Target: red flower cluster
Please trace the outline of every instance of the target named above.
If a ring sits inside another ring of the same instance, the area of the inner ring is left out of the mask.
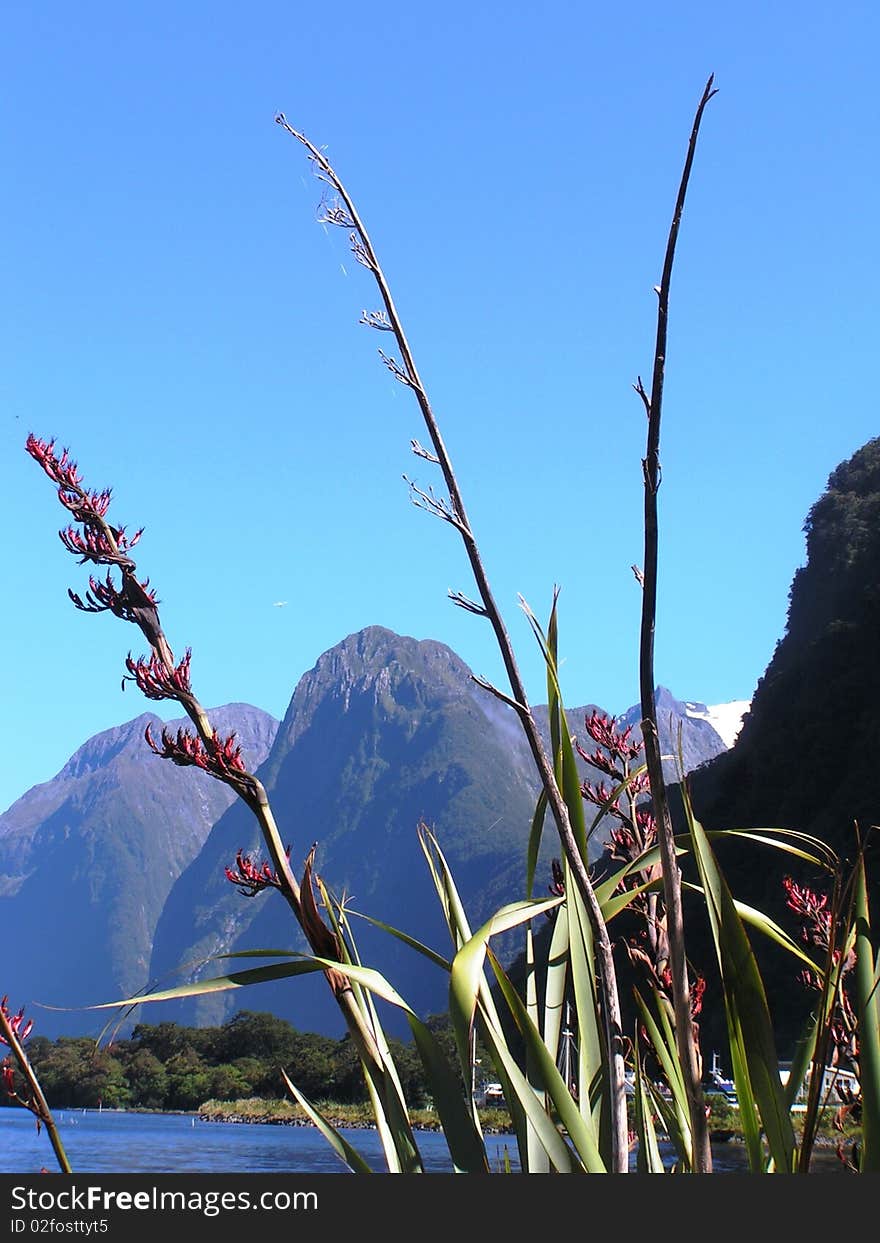
[[[618,782],[623,780],[629,764],[643,749],[643,742],[631,742],[632,726],[622,730],[616,728],[616,718],[603,715],[593,710],[592,714],[585,718],[585,728],[596,746],[595,751],[589,752],[576,742],[576,749],[583,760],[613,778]],[[583,791],[585,797],[591,797],[585,784]]]
[[[656,840],[657,834],[656,821],[653,812],[649,806],[643,806],[636,809],[636,823],[642,834],[643,844],[643,850],[654,844]]]
[[[80,472],[65,450],[59,455],[54,452],[54,441],[44,441],[30,434],[26,444],[27,450],[57,486],[59,499],[83,529],[71,525],[59,533],[65,548],[85,562],[119,567],[122,575],[121,587],[117,587],[108,573],[104,582],[92,576],[84,599],[71,590],[68,594],[76,607],[87,612],[111,611],[121,619],[138,624],[153,646],[159,633],[156,593],[149,589],[148,580],[140,583],[135,576],[136,566],[129,554],[142,535],[142,528],[129,538],[124,527],[114,527],[105,520],[111,499],[111,490],[88,491],[82,486]]]
[[[183,658],[173,670],[169,670],[163,661],[154,653],[148,658],[142,657],[135,661],[129,652],[125,662],[131,676],[145,697],[155,700],[168,699],[180,699],[181,695],[191,695],[190,668],[192,652],[188,648]]]
[[[585,718],[585,727],[592,740],[622,761],[634,759],[642,750],[643,742],[629,742],[632,731],[631,726],[621,730],[616,729],[616,717],[608,717],[599,713],[594,709],[591,715]]]
[[[638,937],[630,938],[624,944],[631,961],[641,967],[656,990],[666,998],[671,1006],[672,1002],[672,976],[670,964],[665,958],[660,962],[655,961],[643,947],[646,938],[643,931]],[[689,984],[691,1015],[694,1022],[702,1011],[706,982],[702,976],[696,974]]]
[[[706,982],[703,977],[699,976],[695,979],[690,992],[692,1017],[695,1018],[701,1013],[706,986]]]
[[[88,525],[88,516],[80,519],[86,524],[83,533],[72,525],[58,533],[67,550],[80,557],[82,563],[90,560],[97,563],[118,562],[127,558],[120,556],[135,546],[143,533],[143,528],[139,529],[130,539],[125,532],[125,528],[109,528],[115,543],[115,548],[104,532]]]
[[[828,907],[828,895],[817,894],[807,887],[798,885],[791,877],[785,877],[782,883],[787,895],[786,902],[789,908],[801,917],[802,923],[801,935],[805,943],[828,950],[831,931],[831,913]]]
[[[612,815],[619,810],[617,798],[613,803],[609,802],[613,791],[607,788],[604,781],[595,786],[586,779],[581,788],[582,796],[598,807],[602,807],[608,804],[607,811]]]
[[[615,764],[613,759],[598,747],[591,753],[584,749],[577,741],[576,748],[579,755],[587,763],[619,781],[623,780],[623,773]]]
[[[842,947],[835,943],[841,933],[827,895],[817,893],[805,886],[798,885],[791,877],[784,877],[783,882],[788,907],[800,917],[802,941],[820,952],[839,973],[833,1011],[828,1020],[829,1046],[828,1065],[850,1067],[858,1080],[861,1056],[858,1017],[848,985],[848,978],[856,963],[855,953],[850,950],[844,959]],[[835,1082],[836,1092],[843,1103],[835,1115],[834,1126],[841,1131],[847,1116],[858,1122],[861,1115],[861,1098],[860,1085],[855,1088],[839,1080]],[[821,991],[823,981],[820,972],[803,969],[798,978],[804,987]],[[848,1155],[842,1144],[838,1149],[838,1156],[849,1168],[858,1171],[858,1161],[854,1146]]]
[[[145,728],[145,739],[152,750],[162,758],[166,758],[181,766],[193,765],[222,778],[234,773],[246,773],[247,769],[241,755],[241,747],[235,743],[236,736],[234,732],[224,739],[214,732],[210,745],[206,748],[199,737],[190,730],[179,728],[175,737],[163,727],[160,746],[153,738],[150,725]]]
[[[230,867],[225,868],[226,879],[238,888],[239,892],[248,897],[252,897],[269,887],[281,888],[281,881],[276,870],[272,869],[269,862],[255,863],[251,857],[246,855],[239,848],[235,862],[237,871]],[[289,859],[290,849],[288,845],[286,853]]]
[[[8,1008],[8,997],[4,996],[0,1002],[0,1008],[13,1033],[20,1043],[24,1043],[30,1034],[33,1027],[33,1020],[29,1020],[23,1027],[24,1011],[23,1006],[16,1015],[11,1015]],[[8,1042],[0,1032],[0,1043],[8,1046]]]
[[[582,796],[597,806],[602,807],[608,804],[607,810],[610,814],[621,815],[618,800],[613,803],[609,804],[613,791],[607,788],[604,781],[596,785],[586,780],[582,784],[581,790]],[[633,800],[641,795],[648,793],[650,788],[650,781],[647,772],[643,772],[627,780],[626,791]],[[582,752],[582,757],[587,759],[592,764],[596,765],[596,756],[592,757],[587,756]]]
[[[630,863],[642,853],[632,828],[624,824],[613,827],[609,832],[610,857],[621,862]]]
[[[71,590],[67,592],[78,609],[93,613],[110,611],[125,621],[137,621],[136,610],[145,608],[154,610],[158,602],[154,591],[149,588],[149,579],[140,584],[132,575],[127,578],[122,592],[116,588],[108,571],[105,581],[100,581],[91,575],[89,579],[90,589],[86,592],[85,600]]]
[[[656,823],[652,812],[646,807],[636,809],[636,826],[627,817],[621,816],[621,822],[608,832],[610,858],[626,863],[632,862],[656,844]],[[640,878],[635,874],[631,879],[633,884],[639,883]]]
[[[60,532],[60,537],[66,548],[86,562],[129,564],[126,554],[139,540],[142,529],[129,538],[123,528],[114,528],[104,521],[112,496],[110,489],[87,491],[82,486],[82,477],[75,462],[71,460],[67,449],[62,450],[60,456],[55,453],[55,440],[43,441],[32,434],[27,437],[26,449],[56,485],[60,502],[85,529],[80,533],[73,525]]]
[[[44,441],[30,433],[26,442],[26,450],[42,467],[46,473],[58,486],[61,500],[70,509],[69,498],[72,494],[79,495],[82,477],[77,468],[77,464],[70,459],[68,449],[63,449],[59,458],[54,452],[55,440]],[[102,498],[106,495],[109,501],[109,492],[98,494]]]

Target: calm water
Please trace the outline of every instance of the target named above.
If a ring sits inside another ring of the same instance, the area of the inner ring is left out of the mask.
[[[57,1111],[56,1122],[73,1170],[86,1173],[348,1173],[321,1134],[312,1127],[204,1122],[190,1116]],[[53,1150],[45,1133],[37,1136],[34,1118],[21,1108],[0,1108],[0,1173],[36,1172],[42,1167],[58,1169]],[[443,1136],[432,1132],[419,1132],[419,1145],[427,1166],[434,1172],[451,1172],[451,1165]],[[341,1132],[376,1171],[384,1168],[377,1132],[361,1128]],[[504,1138],[498,1142],[498,1161],[503,1156]]]
[[[310,1127],[203,1122],[190,1116],[58,1111],[56,1120],[73,1169],[82,1173],[348,1173],[318,1131]],[[22,1108],[0,1108],[0,1173],[34,1173],[44,1167],[57,1170],[54,1154],[45,1133],[37,1135],[33,1117]],[[417,1140],[430,1172],[451,1173],[451,1164],[442,1134],[420,1131]],[[372,1130],[348,1130],[341,1132],[377,1172],[385,1169],[377,1136]],[[744,1172],[746,1168],[741,1144],[720,1144],[713,1150],[716,1172]],[[493,1168],[500,1168],[509,1136],[487,1137],[487,1146]],[[818,1152],[813,1168],[823,1173],[843,1170],[831,1152]]]

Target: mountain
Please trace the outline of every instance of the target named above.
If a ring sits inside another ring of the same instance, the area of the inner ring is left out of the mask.
[[[473,925],[522,892],[525,852],[537,795],[534,766],[518,722],[508,708],[474,684],[470,670],[450,648],[371,626],[325,652],[297,685],[282,723],[247,705],[232,705],[211,714],[221,731],[238,730],[247,761],[265,783],[297,872],[315,840],[318,870],[334,892],[346,895],[352,908],[390,923],[445,953],[448,940],[415,828],[422,817],[433,826],[453,870]],[[147,714],[85,742],[55,779],[31,790],[0,817],[0,901],[5,927],[16,929],[16,953],[10,956],[1,987],[16,1003],[82,1006],[134,994],[150,982],[174,985],[211,954],[261,947],[304,948],[298,930],[275,893],[245,899],[224,877],[239,850],[263,856],[255,822],[224,786],[198,771],[159,761],[143,743],[144,726],[159,720]],[[401,943],[357,920],[364,957],[384,970],[417,1011],[446,1009],[445,977]],[[313,978],[247,994],[247,1006],[274,1009],[302,1029],[339,1031],[339,1018],[322,980]],[[701,705],[688,704],[657,688],[663,748],[670,753],[680,731],[688,769],[725,749]],[[150,1009],[149,1015],[203,1023],[220,1021],[241,1004],[241,994],[219,994],[206,1001]],[[43,1033],[99,1031],[104,1019],[88,1012],[45,1011],[38,1022]],[[546,893],[552,857],[560,853],[554,827],[548,823],[534,891]],[[570,730],[588,746],[583,723],[593,704],[568,711]],[[495,946],[503,956],[519,947],[516,931]],[[605,826],[599,825],[590,846],[599,855]],[[638,730],[639,711],[633,708],[621,720]],[[582,763],[581,774],[595,782],[603,776]],[[535,712],[546,733],[546,707]]]
[[[295,843],[291,857],[299,868],[312,841],[317,840],[317,867],[333,891],[348,895],[353,909],[387,922],[446,954],[450,950],[438,903],[414,830],[422,817],[435,828],[474,929],[503,903],[523,896],[524,859],[538,789],[532,760],[512,712],[474,684],[470,670],[448,647],[372,627],[351,636],[324,654],[299,683],[260,776],[268,790],[277,819]],[[151,973],[155,981],[170,981],[181,965],[234,949],[303,947],[285,906],[272,893],[245,900],[226,880],[224,870],[239,849],[259,853],[258,836],[246,809],[234,805],[217,823],[202,851],[174,886],[158,926]],[[365,961],[383,971],[418,1013],[446,1009],[446,976],[399,942],[358,921],[357,932]],[[303,1030],[338,1031],[340,1020],[322,979],[308,978],[258,989],[247,1004],[275,1011]],[[724,742],[706,720],[689,718],[685,706],[664,691],[660,698],[673,732],[663,732],[666,746],[681,726],[687,764],[700,763],[723,750]],[[220,1023],[241,1000],[228,994],[214,994],[168,1011],[185,1022]],[[560,853],[554,830],[548,823],[535,892],[545,892],[551,856]],[[581,735],[590,706],[567,713],[572,731]],[[518,933],[499,946],[502,957],[519,945]],[[600,854],[604,838],[598,831],[592,849]],[[536,716],[546,724],[546,709],[536,709]],[[602,778],[583,764],[582,774]]]
[[[347,895],[353,909],[386,921],[447,953],[448,937],[415,829],[422,818],[434,827],[475,924],[517,889],[536,795],[526,751],[510,712],[474,685],[468,667],[446,646],[371,627],[349,637],[322,656],[298,684],[261,773],[297,872],[313,841],[317,842],[317,869],[334,892]],[[231,948],[303,947],[285,904],[272,892],[246,900],[225,880],[224,869],[240,850],[261,853],[255,825],[245,807],[235,805],[218,821],[203,849],[174,887],[159,923],[151,971],[154,978],[165,979],[180,964]],[[443,973],[391,938],[356,920],[365,960],[386,972],[415,1010],[444,1005]],[[303,1030],[339,1031],[339,1015],[322,979],[311,978],[251,991],[247,1005],[273,1010]],[[241,999],[218,994],[183,1008],[189,1020],[204,1023],[220,1021]]]
[[[668,781],[677,781],[682,761],[685,773],[690,773],[721,754],[730,747],[739,730],[748,701],[744,701],[708,707],[704,704],[677,700],[667,688],[659,685],[655,690],[656,711],[661,752],[664,756],[664,773]],[[621,716],[620,725],[633,727],[633,736],[640,738],[641,707],[637,704]]]
[[[202,773],[159,761],[146,745],[143,730],[150,723],[157,732],[163,723],[150,713],[86,741],[53,780],[32,788],[0,817],[0,900],[7,947],[1,988],[18,1005],[26,1004],[43,1034],[100,1029],[104,1020],[78,1013],[30,1010],[34,1002],[61,1006],[81,1006],[128,994],[145,984],[156,925],[169,892],[180,873],[201,848],[212,827],[234,797],[226,787]],[[266,757],[278,722],[257,708],[235,703],[211,713],[211,719],[223,733],[235,729],[250,761],[257,765]]]
[[[811,508],[805,523],[807,561],[795,574],[791,587],[786,629],[758,686],[736,746],[694,775],[690,788],[697,816],[710,828],[778,826],[810,833],[829,843],[843,859],[854,857],[856,822],[864,832],[880,822],[880,766],[872,743],[880,726],[880,438],[869,441],[830,475],[826,490]],[[791,859],[746,843],[719,853],[734,895],[766,911],[796,934],[794,918],[785,906],[781,877],[789,873],[802,883],[823,886],[827,880]],[[796,980],[800,967],[756,943],[760,960],[770,973],[772,997],[783,1039],[791,1044],[810,1000]],[[880,878],[876,840],[866,859],[875,895]]]
[[[742,728],[745,716],[750,708],[750,700],[739,700],[711,706],[689,702],[684,705],[687,716],[692,719],[707,721],[721,739],[727,749],[733,746]]]

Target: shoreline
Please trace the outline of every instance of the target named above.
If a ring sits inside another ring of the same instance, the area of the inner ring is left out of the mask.
[[[262,1125],[314,1127],[314,1123],[297,1104],[283,1100],[265,1100],[261,1098],[248,1098],[238,1101],[208,1100],[194,1110],[168,1110],[139,1107],[126,1108],[58,1107],[52,1111],[61,1121],[62,1115],[99,1114],[126,1114],[146,1116],[188,1117],[209,1123],[225,1122],[237,1125]],[[362,1106],[326,1102],[318,1105],[325,1118],[335,1129],[377,1130],[375,1123]],[[485,1135],[510,1135],[514,1133],[512,1125],[502,1111],[493,1109],[481,1115],[482,1128]],[[415,1131],[439,1133],[443,1130],[439,1117],[430,1110],[413,1110],[410,1120]],[[744,1142],[742,1133],[728,1123],[718,1127],[712,1139],[713,1145],[724,1144],[740,1145]],[[841,1137],[820,1134],[815,1137],[814,1146],[821,1149],[834,1149]]]
[[[238,1125],[279,1125],[306,1127],[315,1127],[314,1123],[298,1105],[285,1101],[268,1101],[257,1099],[232,1102],[206,1101],[194,1115],[204,1122],[226,1122]],[[340,1106],[337,1102],[318,1107],[330,1125],[337,1129],[376,1130],[375,1124],[359,1106]],[[481,1116],[482,1129],[485,1135],[513,1135],[514,1131],[510,1120],[503,1115],[503,1111],[492,1110]],[[414,1130],[437,1133],[443,1131],[439,1116],[429,1111],[412,1111],[410,1121]],[[744,1143],[743,1133],[729,1125],[715,1128],[716,1133],[712,1140],[713,1146],[740,1145]],[[829,1150],[836,1147],[839,1138],[820,1134],[815,1137],[814,1148]]]
[[[314,1123],[299,1105],[285,1101],[267,1101],[257,1098],[242,1101],[226,1102],[213,1100],[205,1102],[194,1114],[203,1122],[225,1122],[244,1125],[280,1125],[314,1127]],[[337,1129],[377,1130],[375,1122],[362,1106],[347,1106],[329,1102],[325,1104],[318,1103],[318,1108],[330,1125]],[[412,1110],[410,1122],[414,1130],[437,1133],[443,1131],[438,1114],[428,1110]],[[489,1134],[513,1134],[513,1129],[508,1118],[496,1116],[502,1111],[492,1110],[482,1119],[484,1133]]]

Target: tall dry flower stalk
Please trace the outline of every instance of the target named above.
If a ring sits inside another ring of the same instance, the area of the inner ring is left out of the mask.
[[[347,230],[352,254],[373,277],[383,306],[362,312],[361,322],[374,330],[390,333],[398,348],[399,359],[379,349],[381,360],[398,381],[413,392],[431,445],[428,449],[415,439],[411,440],[413,454],[439,467],[447,495],[409,485],[415,503],[454,528],[461,537],[476,585],[478,599],[450,591],[452,603],[490,622],[507,675],[509,693],[477,676],[475,682],[515,711],[526,737],[564,853],[590,921],[598,963],[609,1078],[613,1171],[624,1172],[628,1169],[628,1151],[624,1051],[619,994],[611,940],[589,872],[588,861],[577,843],[568,807],[530,705],[508,630],[491,588],[485,564],[465,506],[464,497],[382,265],[352,197],[325,154],[279,112],[275,122],[306,148],[316,176],[331,189],[322,202],[319,221]],[[656,602],[656,490],[659,485],[658,447],[669,289],[676,241],[703,111],[714,93],[710,77],[697,110],[669,237],[659,295],[660,315],[651,399],[639,382],[638,388],[649,414],[649,442],[645,465],[646,496],[653,498],[653,511],[646,500],[646,540],[642,658],[642,679],[652,676],[653,631]],[[649,696],[643,692],[643,731],[654,738],[648,745],[649,772],[655,785],[655,815],[664,825],[662,840],[667,904],[671,914],[671,937],[676,943],[672,956],[677,1025],[686,1027],[680,1048],[687,1059],[695,1134],[705,1139],[700,1146],[702,1168],[710,1168],[705,1118],[697,1119],[702,1100],[690,1022],[686,979],[680,979],[685,959],[680,904],[680,885],[674,855],[668,849],[671,833],[656,739],[656,711],[652,681]]]
[[[687,971],[681,882],[660,749],[655,692],[654,659],[658,571],[658,528],[657,496],[661,482],[660,439],[663,390],[666,364],[670,290],[676,246],[702,118],[706,106],[715,93],[713,74],[708,80],[696,112],[668,238],[658,296],[657,332],[650,395],[639,376],[635,388],[645,407],[648,423],[646,455],[642,462],[644,482],[644,564],[637,576],[642,587],[642,610],[640,644],[640,694],[645,755],[662,860],[663,885],[668,925],[671,977],[676,1039],[688,1097],[696,1172],[711,1170],[711,1154],[701,1078],[701,1064],[691,1021],[692,1007]]]
[[[313,891],[313,853],[307,857],[301,883],[290,868],[289,849],[283,845],[265,788],[256,776],[248,770],[234,734],[220,737],[191,686],[191,650],[177,660],[162,628],[155,589],[139,577],[132,551],[142,535],[142,529],[129,535],[124,527],[114,526],[107,516],[111,501],[111,490],[93,491],[83,486],[81,473],[66,448],[57,452],[54,440],[42,440],[31,433],[25,447],[56,487],[58,499],[71,516],[71,523],[59,533],[63,544],[83,564],[107,568],[105,577],[91,576],[84,597],[69,589],[69,595],[76,608],[92,614],[106,612],[137,626],[150,648],[148,656],[126,658],[127,676],[150,701],[171,700],[180,704],[195,729],[164,730],[157,740],[148,726],[144,738],[155,754],[180,766],[195,766],[230,787],[253,813],[270,856],[275,887],[282,893],[315,956],[338,962],[342,953],[337,935],[322,921]],[[324,974],[368,1074],[381,1094],[397,1091],[377,1044],[376,1038],[354,996],[350,979],[337,967],[326,967]]]

